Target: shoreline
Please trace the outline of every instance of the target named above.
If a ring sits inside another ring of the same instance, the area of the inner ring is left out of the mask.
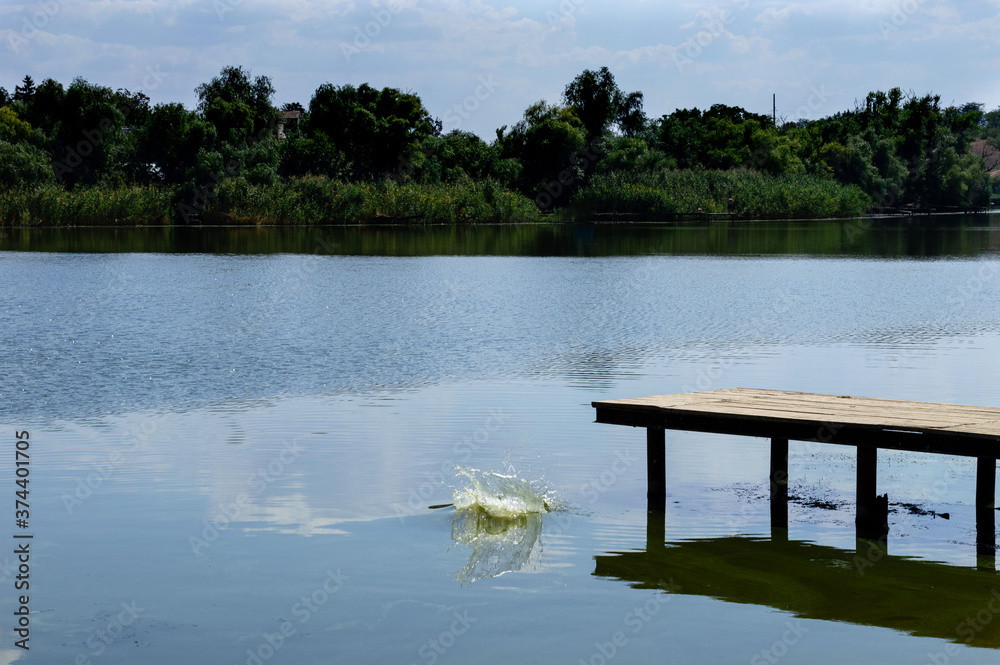
[[[879,221],[891,220],[910,221],[945,217],[988,216],[1000,213],[1000,206],[986,210],[952,211],[905,214],[875,214],[847,217],[808,217],[742,218],[727,215],[713,214],[685,213],[691,219],[540,219],[517,221],[421,222],[417,221],[399,222],[290,223],[278,221],[268,222],[185,224],[43,224],[0,225],[0,234],[8,231],[68,229],[105,229],[124,230],[153,229],[187,230],[208,229],[334,229],[338,228],[375,229],[404,229],[453,227],[462,228],[509,226],[515,227],[577,225],[626,226],[682,225],[753,224],[766,223],[854,221],[866,220]]]

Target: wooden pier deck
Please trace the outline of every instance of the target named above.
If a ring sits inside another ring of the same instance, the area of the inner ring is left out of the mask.
[[[662,512],[665,508],[665,430],[685,430],[771,438],[771,527],[787,527],[788,440],[856,446],[858,450],[856,531],[861,538],[879,539],[886,531],[887,497],[878,497],[876,490],[877,452],[880,448],[978,458],[976,492],[978,544],[981,553],[995,551],[995,522],[996,462],[1000,455],[1000,408],[969,406],[769,390],[736,388],[712,391],[593,402],[597,422],[647,428],[647,465],[649,510]]]

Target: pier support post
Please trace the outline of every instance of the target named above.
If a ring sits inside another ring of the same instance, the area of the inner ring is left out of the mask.
[[[787,540],[788,516],[788,438],[772,438],[770,449],[770,506],[771,536],[772,540]]]
[[[856,532],[857,538],[875,541],[881,541],[887,537],[888,529],[888,496],[881,497],[877,496],[877,447],[858,445],[857,450],[856,521]]]
[[[652,427],[647,427],[647,501],[648,511],[665,513],[666,489],[665,436],[665,430]]]
[[[993,570],[995,566],[996,546],[995,517],[996,467],[996,459],[987,457],[978,457],[977,462],[976,506],[977,551],[980,561],[980,567],[985,567]]]

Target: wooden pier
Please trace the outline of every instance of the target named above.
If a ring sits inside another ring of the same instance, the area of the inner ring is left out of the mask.
[[[856,524],[858,538],[881,540],[887,533],[887,497],[877,496],[877,449],[889,449],[977,458],[976,504],[977,548],[981,555],[995,556],[995,524],[996,462],[1000,455],[1000,408],[955,405],[755,389],[735,389],[593,402],[597,422],[647,428],[648,510],[664,513],[666,493],[665,430],[670,429],[770,438],[771,528],[787,528],[788,440],[855,446],[857,451],[857,501]]]

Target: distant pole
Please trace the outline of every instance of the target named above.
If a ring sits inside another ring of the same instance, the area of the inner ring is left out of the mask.
[[[777,125],[776,120],[776,93],[773,93],[773,122],[776,128]]]

